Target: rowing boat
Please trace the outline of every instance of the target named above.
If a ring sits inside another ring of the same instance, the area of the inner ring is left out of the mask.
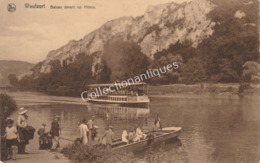
[[[160,130],[156,130],[145,133],[148,135],[152,135],[152,137],[150,136],[147,138],[143,140],[136,142],[128,144],[125,144],[127,143],[121,141],[121,139],[116,140],[112,145],[112,151],[136,151],[141,150],[145,148],[149,148],[150,147],[158,144],[164,142],[171,140],[176,139],[180,133],[182,129],[181,127],[165,127],[167,128],[163,128]]]

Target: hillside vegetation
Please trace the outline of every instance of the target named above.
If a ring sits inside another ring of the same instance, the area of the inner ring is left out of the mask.
[[[164,73],[161,78],[155,77],[145,82],[155,85],[180,83],[191,84],[206,82],[215,83],[222,83],[259,82],[259,22],[258,24],[259,16],[258,12],[260,3],[256,0],[234,0],[230,1],[220,0],[194,0],[193,2],[180,4],[171,3],[157,6],[151,8],[142,16],[135,18],[122,18],[108,22],[99,29],[85,36],[83,40],[70,42],[63,47],[52,52],[48,55],[47,59],[35,66],[33,75],[27,76],[20,80],[20,87],[38,90],[56,90],[60,89],[75,90],[84,90],[87,85],[93,83],[105,83],[125,80],[140,74],[149,69],[150,70],[161,67],[173,62],[177,62],[180,67],[175,71]],[[68,55],[66,59],[61,60],[59,56]],[[140,32],[139,35],[133,34],[133,31]],[[150,15],[149,20],[146,14]],[[167,37],[164,32],[168,32]],[[93,50],[94,46],[97,51]],[[140,29],[136,27],[140,25]]]

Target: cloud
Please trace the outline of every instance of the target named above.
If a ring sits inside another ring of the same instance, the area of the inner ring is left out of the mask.
[[[17,11],[11,14],[5,9],[5,14],[0,14],[1,21],[0,22],[0,58],[5,59],[25,60],[33,62],[44,60],[49,51],[59,48],[71,40],[78,40],[82,38],[87,34],[98,28],[106,22],[123,16],[135,16],[142,15],[145,11],[148,5],[155,5],[172,1],[176,1],[181,2],[190,0],[136,0],[110,1],[104,0],[92,1],[72,0],[74,1],[54,0],[44,0],[45,6],[54,5],[93,5],[97,8],[94,10],[90,10],[84,9],[80,10],[76,9],[70,10],[54,10],[47,8],[43,10],[24,9],[24,1],[17,0],[13,0],[17,6]],[[35,0],[26,0],[30,3],[35,3]],[[0,9],[7,5],[7,1],[5,5],[0,5]]]
[[[36,23],[31,23],[33,24],[29,24],[25,26],[20,27],[22,26],[17,27],[19,26],[9,26],[8,29],[12,30],[10,31],[19,32],[32,32],[38,34],[42,34],[46,32],[45,30],[41,29],[41,26],[40,25]]]
[[[51,39],[51,35],[50,37],[49,33],[54,30],[55,31],[56,31],[55,28],[46,26],[43,26],[39,24],[35,23],[33,23],[23,26],[11,26],[7,27],[7,30],[9,30],[9,34],[12,35],[18,36],[18,37],[23,35],[27,35],[32,36],[32,39]]]

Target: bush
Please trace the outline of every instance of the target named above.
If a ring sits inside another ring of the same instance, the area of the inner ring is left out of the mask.
[[[6,94],[0,94],[0,103],[1,115],[0,113],[1,121],[1,136],[3,136],[5,133],[6,123],[6,119],[11,113],[17,109],[17,107],[16,103],[11,97]],[[1,137],[1,160],[5,160],[7,156],[5,142],[3,138]]]
[[[1,117],[1,132],[2,134],[0,135],[3,135],[5,131],[5,121],[8,116],[10,116],[11,113],[17,109],[17,107],[16,103],[11,97],[6,94],[0,94],[0,101]]]
[[[81,144],[77,142],[73,143],[75,144],[71,144],[63,148],[61,152],[62,153],[67,157],[74,162],[86,163],[93,162],[98,162],[102,163],[105,162],[112,163],[131,162],[136,162],[133,154],[132,153],[128,153],[116,152],[118,153],[111,152],[107,152],[105,146],[100,145],[90,146]]]
[[[240,83],[239,90],[238,88],[238,93],[242,93],[246,90],[251,88],[250,84],[248,83]]]

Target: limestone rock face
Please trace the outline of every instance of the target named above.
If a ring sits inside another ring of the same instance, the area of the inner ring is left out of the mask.
[[[66,59],[70,62],[73,62],[76,56],[81,53],[94,56],[94,62],[92,66],[92,72],[96,73],[95,65],[101,62],[101,58],[103,54],[104,46],[107,42],[113,38],[118,37],[122,38],[124,40],[133,41],[140,45],[142,52],[146,55],[152,58],[155,53],[169,47],[169,45],[179,42],[190,41],[193,47],[197,47],[202,40],[213,34],[213,28],[216,22],[212,22],[206,15],[213,9],[214,9],[215,5],[206,0],[195,0],[191,2],[179,4],[173,3],[162,4],[155,6],[149,6],[144,15],[135,18],[131,17],[124,17],[107,22],[98,29],[88,34],[80,40],[76,41],[70,41],[65,45],[58,49],[49,52],[46,59],[37,68],[38,73],[47,73],[50,71],[50,67],[49,63],[53,60],[60,60],[61,62]]]

